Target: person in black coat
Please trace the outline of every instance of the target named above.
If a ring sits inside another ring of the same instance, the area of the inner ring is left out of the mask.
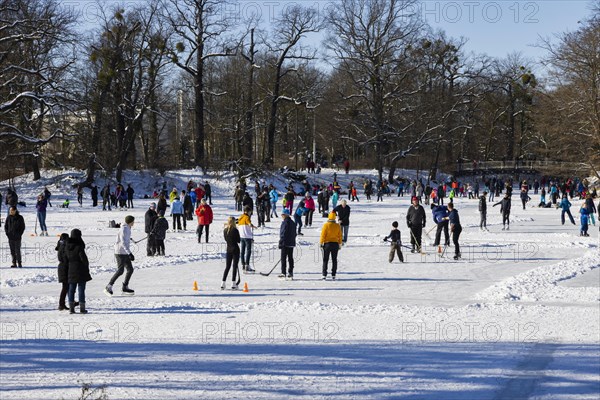
[[[94,185],[96,184],[92,185],[91,193],[91,197],[93,202],[93,205],[91,206],[96,207],[98,204],[98,189],[96,185]]]
[[[181,193],[184,213],[183,217],[184,223],[184,229],[186,228],[185,225],[185,221],[193,221],[194,205],[190,195],[184,190],[182,190]]]
[[[410,230],[411,236],[411,245],[412,247],[411,252],[415,253],[415,245],[417,252],[421,252],[422,234],[422,230],[426,225],[426,215],[423,207],[419,205],[419,201],[418,197],[414,196],[412,198],[412,204],[409,209],[406,217],[407,225]]]
[[[127,196],[127,208],[133,208],[133,200],[134,190],[131,186],[131,184],[128,184],[128,186],[126,190]]]
[[[479,197],[479,202],[480,222],[480,229],[482,230],[487,229],[487,191],[484,191],[482,196]]]
[[[348,236],[349,226],[350,206],[347,206],[347,202],[344,198],[339,206],[338,204],[333,210],[336,214],[340,224],[342,231],[342,242],[345,246]]]
[[[55,249],[57,252],[57,257],[59,262],[57,271],[58,275],[58,282],[62,284],[62,288],[59,299],[59,303],[58,310],[62,311],[68,309],[65,302],[69,287],[68,280],[68,268],[66,252],[66,246],[69,236],[67,233],[62,233]]]
[[[454,207],[454,205],[452,202],[448,204],[448,209],[450,212],[447,218],[450,224],[450,228],[455,249],[455,254],[454,259],[457,260],[461,257],[459,244],[458,240],[460,235],[462,231],[462,227],[460,223],[458,212]]]
[[[147,241],[147,256],[154,256],[156,252],[155,238],[155,234],[153,232],[154,224],[158,216],[157,212],[155,210],[156,206],[154,202],[152,202],[145,214],[145,232],[148,236]]]
[[[223,275],[221,289],[224,290],[226,286],[226,280],[232,266],[233,266],[232,275],[232,290],[238,290],[238,284],[236,281],[236,277],[239,273],[238,268],[239,268],[240,248],[240,235],[236,226],[235,217],[229,217],[228,221],[223,232],[227,247],[226,248],[226,266]]]
[[[289,263],[287,270],[287,278],[291,280],[293,279],[294,260],[293,259],[293,251],[296,244],[296,225],[291,218],[289,210],[287,208],[282,211],[281,215],[283,220],[280,229],[279,249],[281,249],[281,274],[278,276],[285,279],[286,275],[286,267]]]
[[[248,192],[245,192],[244,195],[242,202],[243,209],[246,209],[246,207],[249,207],[252,213],[254,213],[254,203]]]
[[[511,207],[511,201],[510,194],[506,193],[504,198],[499,202],[494,204],[493,207],[497,205],[501,205],[501,207],[500,211],[502,214],[503,226],[502,230],[509,230],[510,221],[509,220],[510,213]]]
[[[162,211],[164,212],[162,213],[166,213],[167,205],[166,197],[165,197],[164,193],[159,194],[159,198],[157,203],[156,212],[159,213]]]
[[[209,205],[212,205],[212,190],[210,185],[209,182],[206,182],[204,186],[205,190],[205,198],[206,198]],[[198,201],[201,200],[200,198]]]
[[[76,289],[78,292],[80,313],[84,314],[88,312],[85,307],[85,293],[86,283],[92,279],[89,270],[89,262],[85,250],[85,244],[82,239],[80,229],[72,229],[70,237],[67,241],[65,250],[67,271],[69,286],[69,306],[71,314],[75,313],[75,302],[74,298]]]
[[[155,221],[151,234],[154,236],[155,246],[155,255],[165,255],[165,248],[164,241],[166,237],[166,233],[169,228],[168,220],[164,216],[164,210],[160,210],[158,213],[158,217]]]
[[[22,267],[21,246],[21,241],[25,228],[25,223],[23,218],[20,214],[15,206],[11,206],[9,209],[9,215],[5,221],[5,232],[9,242],[9,245],[12,258],[11,268]]]

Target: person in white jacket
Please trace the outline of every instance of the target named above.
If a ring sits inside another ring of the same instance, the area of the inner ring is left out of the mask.
[[[135,218],[131,215],[125,216],[125,223],[120,227],[114,247],[115,256],[117,263],[117,270],[106,287],[104,292],[111,297],[113,293],[113,286],[117,279],[123,274],[125,270],[127,271],[123,282],[122,291],[123,294],[134,295],[134,290],[130,289],[128,285],[133,272],[132,262],[135,258],[130,249],[131,233],[131,228],[133,227]]]

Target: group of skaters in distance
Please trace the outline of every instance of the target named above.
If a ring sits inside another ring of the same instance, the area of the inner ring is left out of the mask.
[[[232,290],[237,290],[240,282],[240,273],[254,273],[252,258],[255,228],[263,227],[274,218],[282,217],[279,229],[280,269],[279,279],[293,280],[294,274],[293,252],[303,227],[313,227],[314,212],[326,219],[321,228],[319,243],[323,253],[322,279],[336,279],[339,252],[347,242],[350,222],[350,202],[359,200],[357,185],[352,180],[343,191],[334,172],[332,181],[328,184],[310,185],[307,180],[302,181],[300,192],[295,191],[292,182],[282,194],[270,183],[254,181],[254,199],[249,193],[245,181],[240,181],[234,191],[235,208],[241,215],[228,218],[223,231],[223,237],[227,247],[221,289],[225,289],[231,271]],[[403,247],[409,248],[412,253],[422,253],[422,238],[427,220],[424,204],[430,206],[436,231],[433,247],[450,246],[452,237],[455,261],[461,258],[459,240],[462,230],[460,219],[455,203],[457,198],[479,199],[480,229],[487,230],[487,202],[500,207],[504,231],[509,229],[512,197],[514,184],[511,179],[504,180],[492,178],[479,183],[462,183],[456,180],[434,185],[417,180],[398,179],[394,186],[383,179],[374,183],[368,178],[361,182],[367,201],[376,189],[378,200],[395,192],[400,196],[409,195],[412,200],[405,217],[411,246],[403,246],[398,221],[393,222],[391,231],[383,240],[391,244],[388,261],[392,263],[396,256],[404,263]],[[198,243],[209,242],[209,228],[213,221],[212,197],[209,183],[197,184],[190,181],[184,190],[178,191],[175,186],[168,195],[165,186],[151,195],[158,200],[150,204],[145,214],[144,230],[147,235],[146,256],[165,256],[165,238],[170,226],[165,213],[169,208],[173,232],[187,230],[187,222],[197,218],[196,233]],[[573,201],[580,201],[580,236],[588,236],[589,223],[595,225],[595,215],[600,207],[593,204],[597,196],[596,188],[588,188],[587,182],[576,179],[561,180],[541,178],[530,185],[525,180],[519,183],[519,195],[524,211],[532,195],[540,195],[539,207],[561,209],[561,223],[565,224],[567,216],[572,224],[576,224],[570,209]],[[59,262],[58,277],[62,287],[59,299],[59,310],[69,309],[72,314],[78,305],[80,313],[87,313],[85,306],[85,286],[91,278],[82,232],[74,228],[70,234],[62,233],[56,247]],[[129,287],[135,258],[130,247],[134,216],[128,215],[119,227],[114,246],[116,270],[103,291],[112,297],[115,283],[125,273],[121,293],[133,296],[134,290]],[[9,188],[1,205],[6,203],[8,211],[4,226],[12,257],[12,268],[22,268],[21,243],[26,224],[17,207],[23,206],[14,190]],[[47,207],[51,207],[51,192],[46,188],[37,198],[36,218],[43,236],[49,236],[45,221]],[[133,188],[117,185],[116,198],[126,200],[117,205],[127,208],[133,208]],[[106,185],[102,193],[103,209],[116,206],[110,196],[110,186]],[[251,220],[256,211],[257,227]],[[279,203],[282,208],[278,215]]]

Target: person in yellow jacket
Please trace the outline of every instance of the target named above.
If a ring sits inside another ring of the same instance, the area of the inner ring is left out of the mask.
[[[242,215],[238,218],[237,227],[238,228],[241,240],[241,260],[244,273],[252,273],[256,271],[250,266],[250,260],[252,251],[253,239],[253,230],[257,227],[251,222],[252,210],[249,206],[246,206]]]
[[[337,271],[337,256],[338,252],[342,247],[342,233],[341,226],[336,221],[336,213],[334,212],[329,213],[327,222],[323,225],[320,237],[320,245],[323,250],[323,256],[322,279],[325,280],[329,269],[327,268],[330,255],[332,259],[332,279],[335,280]]]
[[[175,198],[178,198],[179,196],[177,189],[174,187],[172,191],[169,195],[170,204],[172,204],[174,202]]]

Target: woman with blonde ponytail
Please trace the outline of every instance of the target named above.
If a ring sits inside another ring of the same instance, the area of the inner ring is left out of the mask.
[[[238,267],[240,255],[240,249],[239,245],[240,241],[240,235],[236,225],[235,217],[229,217],[224,229],[224,237],[227,244],[226,255],[226,265],[223,276],[221,288],[223,291],[226,286],[226,280],[233,263],[232,280],[232,290],[238,290],[238,282],[236,282],[236,276],[238,273]]]

